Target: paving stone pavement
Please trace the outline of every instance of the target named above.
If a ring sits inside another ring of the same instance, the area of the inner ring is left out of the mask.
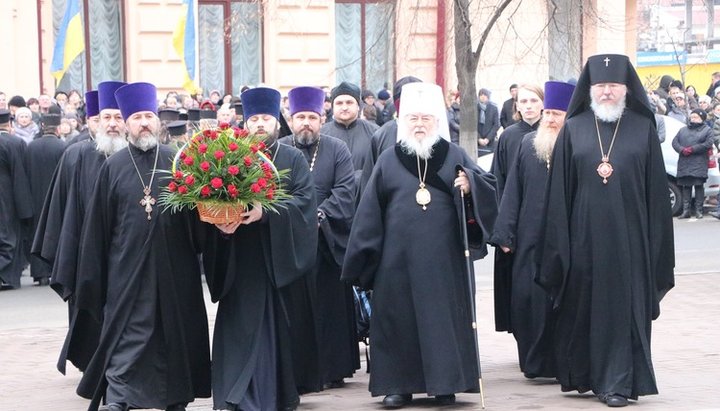
[[[660,395],[643,397],[637,402],[631,402],[629,409],[658,410],[720,410],[720,394],[717,387],[720,382],[720,328],[717,322],[720,318],[720,273],[678,273],[675,287],[661,304],[662,314],[654,323],[652,344],[655,369]],[[0,411],[43,410],[77,411],[86,409],[88,402],[74,394],[80,373],[73,369],[65,377],[56,371],[55,366],[58,352],[64,337],[65,306],[50,289],[30,286],[27,277],[21,290],[0,293]],[[478,321],[486,410],[599,410],[608,408],[592,396],[560,392],[559,386],[551,381],[526,380],[518,370],[514,340],[510,334],[494,332],[492,313],[492,291],[486,279],[478,279]],[[368,377],[363,368],[342,388],[303,396],[299,410],[380,410],[380,398],[372,398],[367,391]],[[480,396],[476,394],[460,394],[456,405],[440,409],[481,410]],[[408,410],[436,409],[431,399],[417,397]],[[209,399],[200,399],[188,406],[189,410],[204,411],[213,409]],[[215,306],[208,303],[211,325],[215,315]],[[484,270],[477,277],[488,277],[488,271]]]

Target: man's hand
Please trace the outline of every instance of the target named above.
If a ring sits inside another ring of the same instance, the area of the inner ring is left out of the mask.
[[[511,253],[511,249],[505,246],[500,246],[501,250],[505,253]]]
[[[462,171],[458,171],[458,176],[454,181],[454,187],[460,187],[463,193],[466,195],[470,193],[470,186],[469,181],[466,174]]]
[[[245,225],[248,225],[261,219],[263,211],[261,205],[257,202],[253,202],[251,209],[241,214],[243,219],[241,223]]]
[[[478,144],[483,147],[487,146],[489,143],[489,139],[487,138],[479,138],[478,140]]]
[[[223,233],[229,235],[234,233],[240,225],[242,223],[239,221],[237,222],[225,224],[215,224],[216,227]]]

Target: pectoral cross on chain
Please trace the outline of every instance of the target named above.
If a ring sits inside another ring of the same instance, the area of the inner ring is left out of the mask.
[[[153,210],[152,206],[156,204],[156,200],[149,195],[151,191],[150,187],[144,187],[143,191],[145,195],[140,201],[140,205],[144,207],[147,214],[147,219],[151,221],[151,214]]]
[[[605,66],[608,67],[610,60],[607,56],[603,61],[605,62]]]

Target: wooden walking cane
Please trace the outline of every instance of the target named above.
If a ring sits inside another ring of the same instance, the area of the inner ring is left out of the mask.
[[[481,366],[477,330],[477,322],[473,289],[473,276],[472,261],[470,256],[467,229],[467,220],[465,208],[464,193],[460,186],[461,204],[462,229],[464,252],[468,282],[469,299],[472,315],[472,322],[471,326],[473,331],[474,340],[478,371],[480,392],[481,396],[481,405],[482,409],[485,409],[485,405],[483,387]]]

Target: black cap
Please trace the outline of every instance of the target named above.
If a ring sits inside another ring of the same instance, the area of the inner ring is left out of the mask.
[[[9,110],[5,109],[0,109],[0,124],[8,123],[10,122],[11,114]]]
[[[172,136],[181,136],[187,133],[187,121],[173,121],[167,124],[168,135]]]
[[[334,101],[338,96],[343,95],[348,95],[354,98],[357,102],[359,104],[361,100],[361,92],[360,88],[356,85],[348,82],[343,81],[331,91],[331,100]]]
[[[217,117],[217,113],[213,110],[200,110],[199,115],[201,120],[202,119],[216,119]]]
[[[406,76],[396,81],[393,88],[393,100],[399,100],[401,96],[402,88],[405,84],[416,82],[422,82],[422,80],[416,77],[412,76]]]
[[[14,95],[8,102],[8,106],[21,107],[26,107],[26,103],[25,99],[21,96],[17,95]]]
[[[197,108],[191,108],[187,110],[188,121],[199,121],[200,119],[200,110]]]
[[[163,109],[158,111],[158,116],[161,121],[174,121],[179,119],[179,111],[178,111],[174,109]]]
[[[59,126],[61,122],[61,116],[57,114],[44,114],[41,118],[41,122],[43,126]]]
[[[236,115],[242,115],[243,113],[243,106],[241,102],[238,102],[233,104],[233,107],[235,110]]]

